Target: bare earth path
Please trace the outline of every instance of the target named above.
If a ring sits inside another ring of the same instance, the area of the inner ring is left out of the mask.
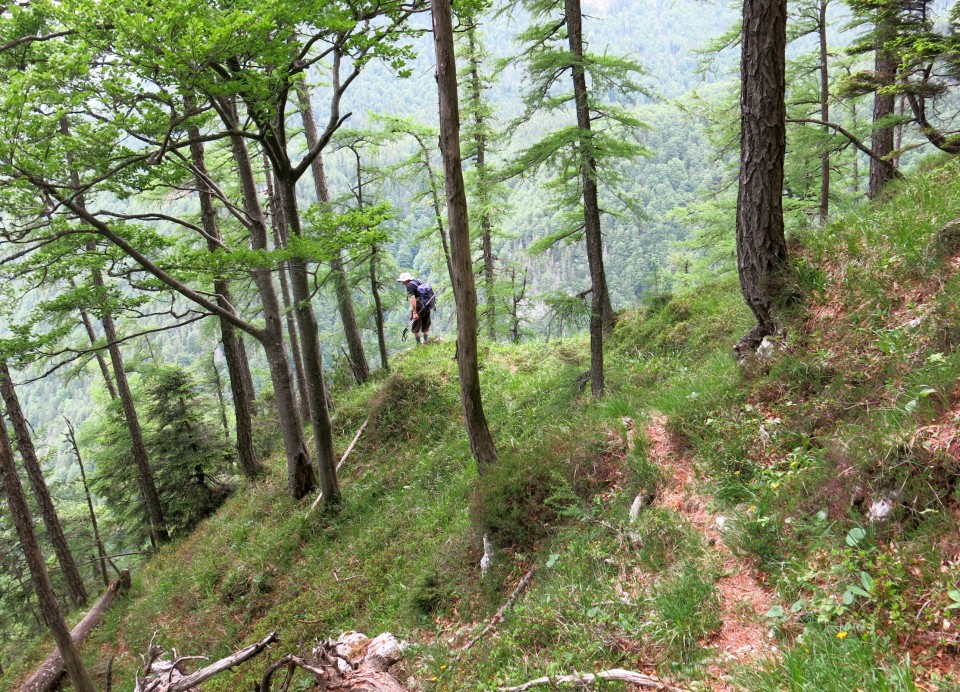
[[[709,666],[715,691],[734,690],[728,681],[728,675],[733,665],[778,655],[778,649],[768,634],[769,630],[764,621],[764,616],[777,601],[773,593],[764,584],[762,576],[745,560],[734,555],[725,544],[717,523],[717,516],[708,511],[709,498],[696,493],[694,464],[691,457],[670,435],[666,428],[667,419],[662,414],[653,414],[646,428],[650,458],[668,473],[667,485],[655,503],[684,515],[717,552],[722,565],[722,576],[716,584],[720,597],[720,614],[723,625],[703,644],[717,650]]]

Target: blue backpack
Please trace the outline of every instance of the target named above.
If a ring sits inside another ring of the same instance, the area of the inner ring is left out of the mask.
[[[416,296],[418,301],[422,307],[421,309],[430,310],[434,309],[436,305],[435,293],[430,284],[418,281],[414,284],[415,286]]]

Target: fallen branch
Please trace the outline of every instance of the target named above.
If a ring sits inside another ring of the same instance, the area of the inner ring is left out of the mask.
[[[71,630],[71,638],[76,646],[80,647],[90,633],[102,619],[106,611],[114,601],[117,595],[125,592],[130,587],[130,572],[122,571],[100,598],[79,623]],[[44,662],[27,680],[21,687],[21,692],[48,692],[54,688],[59,680],[65,673],[65,667],[59,649],[55,649]]]
[[[187,692],[195,689],[202,683],[227,670],[243,663],[259,654],[271,644],[280,640],[276,632],[271,632],[268,636],[256,643],[238,651],[231,655],[186,676],[180,668],[182,661],[197,657],[189,657],[177,658],[174,662],[162,661],[151,661],[148,665],[143,677],[137,681],[135,692]]]
[[[595,684],[599,682],[612,681],[629,683],[646,689],[659,690],[669,692],[684,692],[681,688],[674,687],[658,681],[646,675],[622,669],[613,669],[593,674],[579,674],[551,677],[547,676],[533,680],[518,686],[497,688],[497,692],[524,692],[534,687],[547,685],[554,686],[564,684],[574,684],[579,686]]]
[[[521,580],[511,593],[508,598],[496,613],[484,629],[478,634],[457,650],[457,659],[461,653],[470,649],[482,638],[495,628],[521,592],[529,586],[532,580],[534,570],[532,567]]]
[[[366,427],[369,421],[369,417],[363,423],[337,465],[335,470],[338,472],[352,451]],[[311,511],[315,509],[318,504],[322,501],[323,496],[322,491],[313,502],[310,508]]]

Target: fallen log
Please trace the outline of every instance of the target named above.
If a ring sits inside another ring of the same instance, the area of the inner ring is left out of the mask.
[[[683,692],[682,689],[668,685],[643,674],[622,669],[612,669],[594,674],[579,674],[538,678],[518,686],[512,687],[499,687],[496,692],[524,692],[534,687],[547,685],[554,686],[565,684],[571,684],[579,686],[587,686],[601,682],[616,681],[636,685],[642,688],[666,692]]]
[[[97,602],[71,632],[71,636],[76,646],[80,647],[90,633],[102,619],[106,611],[114,601],[117,595],[125,592],[130,587],[130,572],[124,569],[118,578],[114,580]],[[26,681],[20,688],[21,692],[50,692],[65,673],[65,666],[59,650],[55,649],[44,662]]]
[[[354,448],[368,424],[369,418],[363,423],[337,465],[335,470],[338,472]],[[323,496],[322,491],[314,501],[308,511],[313,511],[322,500]]]
[[[456,658],[458,659],[461,653],[470,649],[482,638],[492,631],[501,620],[506,612],[512,605],[520,593],[530,585],[535,570],[532,567],[524,576],[484,629],[465,644],[457,650]]]
[[[265,650],[270,644],[279,640],[276,632],[271,632],[266,638],[190,674],[186,674],[182,665],[184,661],[193,660],[199,657],[177,657],[174,651],[174,661],[157,660],[162,651],[151,644],[144,674],[138,677],[134,692],[199,692],[199,685],[215,676],[247,661]]]

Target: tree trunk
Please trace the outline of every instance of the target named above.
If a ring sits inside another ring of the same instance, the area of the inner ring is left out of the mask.
[[[245,356],[240,347],[238,330],[229,320],[219,317],[221,336],[230,381],[236,426],[238,460],[245,476],[252,479],[258,476],[262,469],[254,448],[251,399],[253,390],[248,389],[247,377],[240,362]],[[191,138],[190,151],[201,207],[201,222],[207,237],[207,248],[212,253],[220,252],[222,237],[217,220],[212,194],[207,180],[209,176],[206,165],[203,144],[199,141],[201,132],[195,127],[190,127],[187,134]],[[214,281],[217,305],[226,310],[235,312],[228,279],[217,277]],[[226,428],[226,416],[224,415],[224,427]],[[214,359],[213,366],[216,372],[216,363]],[[218,385],[218,395],[222,398]]]
[[[37,502],[47,534],[53,546],[60,567],[63,573],[70,598],[74,605],[81,606],[87,602],[87,591],[64,534],[44,477],[32,440],[28,423],[21,407],[6,361],[0,361],[0,391],[13,427],[18,447],[31,488]]]
[[[743,294],[757,321],[757,326],[741,339],[735,351],[744,356],[744,349],[756,349],[763,337],[778,332],[774,303],[781,290],[780,275],[787,263],[782,207],[783,170],[785,146],[785,68],[786,0],[745,0],[743,7],[743,25],[741,71],[741,163],[737,209],[736,235],[738,270]]]
[[[59,607],[34,530],[30,513],[16,469],[12,448],[4,423],[0,418],[0,475],[6,499],[19,539],[21,547],[29,567],[41,610],[65,662],[65,666],[77,692],[95,692],[94,684],[71,637]]]
[[[478,365],[476,293],[472,262],[472,254],[467,205],[462,170],[459,130],[460,125],[455,54],[450,0],[431,0],[438,84],[440,127],[447,205],[448,226],[450,230],[452,278],[457,310],[457,357],[465,422],[473,454],[481,474],[499,458],[483,409]]]
[[[818,28],[820,59],[820,114],[823,122],[829,123],[829,78],[827,32],[827,8],[830,0],[820,0],[818,20]],[[819,215],[821,225],[826,224],[829,214],[830,172],[830,152],[827,148],[821,155],[821,182]],[[823,128],[825,141],[830,133],[830,129],[826,124]]]
[[[278,418],[287,461],[288,489],[293,498],[300,499],[310,493],[316,485],[316,477],[306,445],[294,395],[292,379],[285,353],[283,338],[283,320],[270,269],[256,269],[251,272],[261,299],[265,323],[260,342],[264,349],[273,386]],[[266,250],[268,245],[267,230],[258,197],[253,170],[244,138],[238,134],[230,137],[232,151],[241,186],[244,209],[250,220],[249,230],[252,250]],[[235,104],[225,103],[226,108],[233,122],[225,123],[230,127],[239,127]]]
[[[230,433],[225,400],[221,375],[217,363],[217,348],[215,347],[210,353],[210,366],[214,384],[220,417],[221,424],[223,431],[225,444],[229,444],[230,438]]]
[[[310,407],[299,336],[293,310],[293,305],[289,285],[290,267],[288,261],[284,261],[280,267],[279,274],[285,321],[296,377],[302,421],[310,421]],[[274,245],[278,250],[287,246],[287,234],[281,201],[277,192],[278,186],[272,172],[268,157],[264,155],[264,165]]]
[[[68,427],[67,438],[71,445],[77,461],[90,519],[98,555],[99,572],[105,587],[110,585],[107,569],[107,554],[99,530],[91,495],[73,425],[68,419],[64,418]]]
[[[597,169],[591,133],[591,122],[585,73],[582,64],[583,51],[582,30],[582,17],[580,0],[565,0],[565,12],[569,47],[572,54],[578,58],[572,72],[578,127],[580,131],[579,152],[584,205],[585,239],[592,286],[590,332],[591,372],[591,383],[594,396],[600,396],[604,391],[603,338],[613,330],[613,314],[606,280],[602,254],[603,250],[597,184]]]
[[[95,356],[103,378],[106,388],[111,399],[116,400],[118,396],[106,359],[103,356],[102,351],[98,350]],[[80,309],[81,320],[84,326],[91,344],[96,346],[97,338],[94,326],[88,312],[84,309]],[[71,278],[70,284],[74,287],[74,283]]]
[[[488,336],[492,340],[496,340],[496,311],[494,261],[492,249],[492,225],[490,208],[491,202],[489,191],[490,180],[487,175],[486,154],[487,144],[484,127],[483,86],[480,76],[480,69],[475,25],[471,25],[467,33],[470,59],[470,97],[474,104],[474,122],[475,126],[474,145],[476,152],[475,166],[477,179],[478,201],[480,208],[479,220],[485,285],[486,319]]]
[[[322,360],[317,324],[311,301],[311,294],[306,260],[294,257],[290,262],[292,287],[296,314],[303,350],[303,357],[311,414],[311,421],[315,437],[320,487],[325,503],[336,505],[341,499],[336,473],[336,462],[332,429],[326,397]],[[289,177],[289,170],[283,173],[276,171],[285,219],[292,234],[298,237],[302,236],[296,199],[296,182]]]
[[[147,452],[132,393],[129,386],[112,316],[108,311],[104,311],[101,317],[125,423],[131,438],[131,452],[137,472],[139,485],[146,507],[152,539],[156,542],[166,541],[169,537],[166,527]],[[101,289],[105,287],[99,270],[93,270],[93,284]]]
[[[341,252],[338,250],[331,262],[331,268],[339,310],[349,351],[354,376],[359,384],[366,382],[369,377],[369,369],[364,350],[360,332],[353,307],[353,299],[347,278]],[[318,136],[310,97],[306,84],[301,79],[296,86],[298,102],[308,149],[312,150],[318,144]],[[323,203],[329,202],[329,192],[326,180],[322,155],[317,155],[311,163],[311,168],[317,201]]]
[[[887,41],[891,39],[893,31],[889,20],[881,19],[876,25],[875,72],[875,80],[877,87],[874,97],[873,114],[873,132],[871,142],[871,147],[875,155],[881,159],[871,158],[868,188],[868,197],[872,199],[878,196],[885,185],[895,178],[896,170],[891,159],[894,149],[894,138],[895,128],[889,125],[878,127],[878,121],[895,114],[896,96],[890,93],[882,93],[882,89],[892,86],[896,79],[897,59],[886,46]]]
[[[76,647],[80,647],[92,631],[102,620],[105,613],[112,604],[118,595],[123,594],[130,587],[130,573],[124,569],[120,575],[108,588],[93,607],[73,629],[70,633],[71,639]],[[64,672],[64,660],[58,649],[51,653],[44,662],[23,685],[20,692],[49,692],[58,688],[57,684]]]
[[[379,290],[380,288],[377,272],[378,248],[375,244],[371,251],[371,256],[369,262],[369,275],[372,295],[374,302],[374,317],[376,326],[381,365],[386,372],[389,372],[389,364],[385,338],[384,321],[382,303]]]

